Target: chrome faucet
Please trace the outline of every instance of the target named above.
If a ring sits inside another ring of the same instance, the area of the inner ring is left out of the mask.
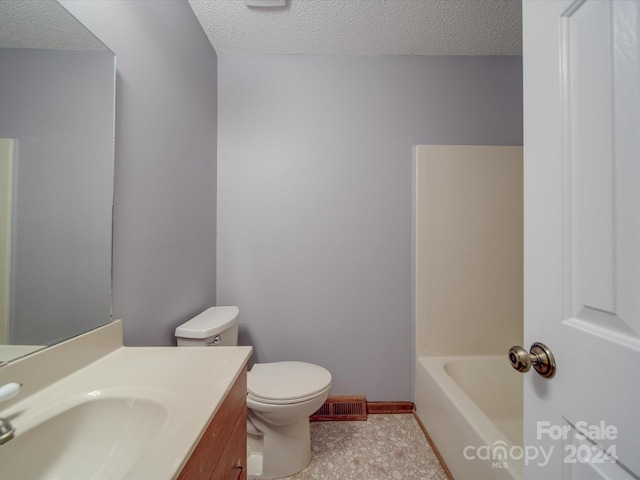
[[[7,419],[0,418],[0,446],[14,438],[15,433],[15,429]],[[0,387],[0,402],[8,400],[14,397],[18,394],[22,384],[14,383],[10,383]]]
[[[9,421],[3,418],[0,418],[0,445],[6,443],[14,438],[15,430]]]

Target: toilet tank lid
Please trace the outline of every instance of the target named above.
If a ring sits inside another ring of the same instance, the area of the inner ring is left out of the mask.
[[[238,321],[239,309],[234,306],[226,306],[222,307],[211,307],[196,316],[185,323],[177,327],[175,331],[175,336],[180,338],[203,339],[220,333],[232,326]]]

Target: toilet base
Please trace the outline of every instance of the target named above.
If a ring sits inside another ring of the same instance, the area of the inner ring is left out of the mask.
[[[261,478],[262,473],[263,457],[261,453],[254,452],[250,453],[248,449],[247,456],[247,479],[257,478]]]
[[[305,418],[291,425],[277,426],[271,425],[267,426],[251,412],[249,414],[250,420],[261,433],[257,434],[248,433],[247,442],[247,478],[269,480],[291,476],[307,467],[311,459],[310,430],[309,419]]]

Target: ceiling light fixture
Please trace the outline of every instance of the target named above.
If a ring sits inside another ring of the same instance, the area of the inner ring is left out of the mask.
[[[281,7],[286,5],[286,0],[244,0],[246,6],[251,7]]]

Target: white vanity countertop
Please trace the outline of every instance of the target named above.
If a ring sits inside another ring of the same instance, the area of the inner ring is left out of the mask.
[[[2,456],[2,448],[18,440],[21,434],[26,434],[21,448],[29,444],[26,440],[29,429],[42,424],[47,420],[79,404],[99,405],[96,410],[90,409],[91,422],[96,422],[95,435],[100,436],[102,431],[107,432],[117,421],[126,429],[127,420],[122,421],[122,405],[127,405],[123,410],[132,416],[132,432],[124,437],[129,442],[137,442],[130,450],[135,451],[135,466],[124,470],[113,468],[108,462],[117,462],[118,455],[107,451],[100,457],[104,464],[97,475],[83,475],[82,459],[78,457],[76,475],[80,477],[103,478],[170,479],[176,477],[184,465],[239,374],[244,367],[252,351],[251,347],[121,347],[99,359],[36,392],[0,411],[0,417],[9,418],[16,431],[16,437],[4,446],[0,446],[0,460]],[[113,421],[109,405],[116,405]],[[73,456],[82,457],[75,446]],[[154,433],[144,434],[145,428],[150,428]]]

